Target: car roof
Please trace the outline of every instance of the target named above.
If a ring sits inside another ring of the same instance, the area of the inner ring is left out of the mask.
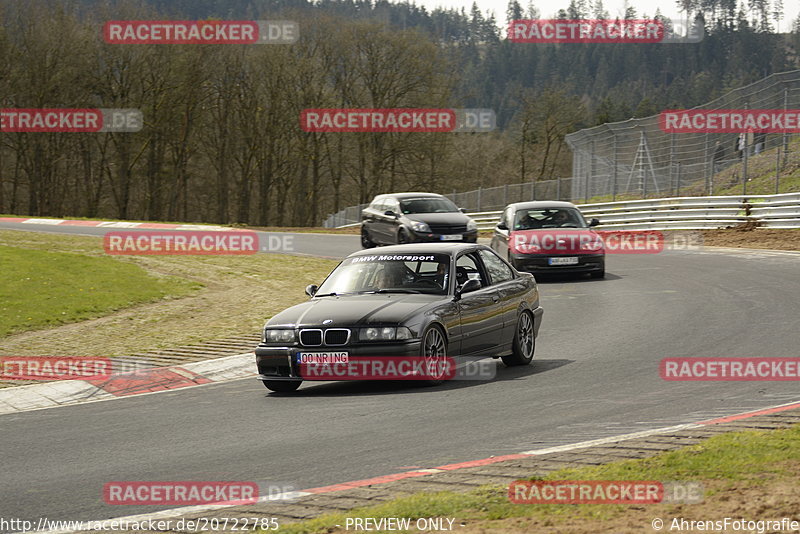
[[[508,205],[514,208],[514,210],[525,209],[535,209],[558,208],[572,208],[579,209],[575,204],[563,201],[530,201],[528,202],[523,202],[515,203]]]
[[[444,195],[424,192],[405,192],[403,193],[390,193],[377,195],[373,201],[377,199],[381,198],[393,197],[398,199],[413,198],[419,198],[423,197],[428,198],[440,198]]]
[[[358,251],[349,255],[348,257],[366,256],[373,255],[412,254],[431,254],[435,253],[453,255],[457,254],[463,251],[469,250],[486,249],[490,250],[488,246],[472,243],[420,243],[418,244],[409,244],[386,246]]]

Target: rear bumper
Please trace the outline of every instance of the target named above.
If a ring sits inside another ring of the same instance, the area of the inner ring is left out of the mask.
[[[462,242],[477,243],[478,230],[468,231],[461,234],[461,240],[442,240],[442,234],[432,233],[422,233],[414,231],[410,237],[411,242]]]
[[[578,263],[570,265],[549,265],[548,259],[559,257],[554,255],[515,254],[510,257],[512,263],[517,270],[524,272],[529,272],[535,274],[560,273],[586,273],[603,271],[605,268],[605,254],[596,254],[570,255],[570,257],[578,257]]]

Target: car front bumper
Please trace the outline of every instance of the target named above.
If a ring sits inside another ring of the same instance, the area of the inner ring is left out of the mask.
[[[555,255],[521,254],[512,254],[511,261],[516,269],[523,272],[529,272],[535,274],[560,273],[587,273],[604,271],[605,267],[605,254],[588,254],[568,255],[568,257],[577,257],[579,261],[575,264],[567,265],[550,265],[547,259],[560,257]]]
[[[392,344],[382,343],[327,347],[303,347],[299,346],[281,347],[273,345],[259,344],[255,351],[258,371],[260,380],[303,380],[296,362],[296,355],[300,352],[347,352],[349,356],[368,357],[418,357],[421,353],[421,340],[417,339],[405,342]]]

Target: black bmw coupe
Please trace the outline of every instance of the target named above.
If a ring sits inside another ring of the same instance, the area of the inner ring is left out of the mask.
[[[360,251],[350,255],[336,267],[319,287],[311,285],[305,289],[311,300],[282,311],[267,322],[256,355],[259,377],[269,390],[281,392],[295,391],[304,379],[300,363],[308,358],[345,360],[350,357],[413,357],[429,359],[469,356],[500,358],[508,366],[529,364],[533,358],[536,338],[543,314],[536,282],[532,275],[517,271],[488,247],[481,244],[410,244]]]

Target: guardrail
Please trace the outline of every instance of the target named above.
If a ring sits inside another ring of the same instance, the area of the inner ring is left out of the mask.
[[[586,204],[577,205],[586,218],[598,218],[602,229],[613,230],[691,230],[723,228],[753,221],[759,226],[773,228],[800,228],[800,193],[786,193],[777,195],[681,197]],[[476,222],[480,230],[493,230],[503,211],[468,212]],[[340,227],[356,226],[360,223],[351,223]]]
[[[689,230],[722,228],[752,221],[759,226],[774,228],[800,228],[800,193],[785,193],[787,194],[748,196],[680,197],[577,205],[585,217],[600,219],[602,229],[615,230],[678,230]],[[492,229],[498,221],[502,211],[469,213],[477,221],[479,229]]]

